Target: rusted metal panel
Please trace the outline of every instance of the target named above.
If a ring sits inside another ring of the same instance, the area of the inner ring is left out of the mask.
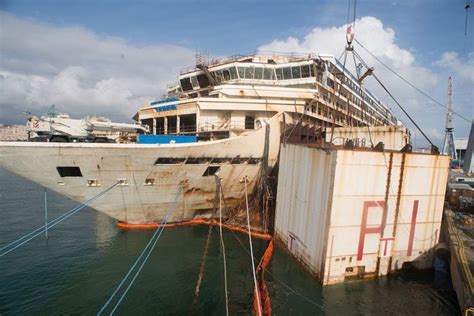
[[[357,277],[378,276],[387,274],[402,267],[403,263],[415,261],[418,267],[427,267],[431,262],[432,250],[438,241],[448,170],[449,157],[444,156],[383,152],[340,150],[329,151],[296,145],[288,145],[281,149],[281,156],[276,216],[276,234],[296,257],[314,273],[319,275],[323,284],[330,284]],[[317,157],[327,163],[316,164],[309,157]],[[303,246],[295,249],[291,242],[294,238]],[[318,186],[326,186],[324,191]]]
[[[410,133],[406,127],[402,126],[374,126],[369,127],[339,127],[335,128],[332,137],[332,143],[336,145],[343,145],[348,140],[352,140],[357,147],[371,147],[372,143],[375,146],[378,142],[383,142],[386,150],[400,150],[407,144],[410,142]],[[326,141],[330,143],[331,137],[331,131],[328,131],[326,135]]]
[[[400,213],[398,219],[399,232],[396,237],[394,251],[393,255],[395,259],[402,261],[410,261],[425,254],[427,250],[432,249],[438,242],[444,202],[445,193],[448,176],[448,172],[449,158],[445,156],[406,154],[404,168],[405,170],[400,199]]]
[[[305,264],[311,267],[312,271],[319,271],[321,267],[324,249],[324,237],[328,212],[331,183],[335,160],[335,152],[316,151],[306,147],[287,144],[289,145],[282,147],[280,158],[283,163],[280,167],[278,183],[276,222],[275,227],[276,233],[287,246],[289,250]]]
[[[352,268],[353,272],[363,266],[363,270],[356,273],[376,274],[381,262],[376,259],[379,257],[381,238],[386,238],[390,236],[394,225],[386,219],[395,217],[395,198],[398,186],[400,159],[390,154],[377,152],[368,152],[346,151],[337,151],[337,162],[335,175],[334,188],[332,193],[333,201],[330,213],[330,220],[329,235],[333,242],[326,254],[326,264],[323,281],[326,284],[344,280],[347,267]]]

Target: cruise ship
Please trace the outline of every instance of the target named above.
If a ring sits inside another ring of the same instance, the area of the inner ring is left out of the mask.
[[[220,177],[226,205],[230,207],[237,206],[245,196],[244,178],[248,179],[248,191],[254,191],[263,171],[267,172],[277,164],[280,144],[290,141],[305,142],[316,142],[324,140],[324,135],[331,132],[331,127],[397,125],[397,120],[391,110],[360,84],[359,80],[331,55],[275,55],[255,54],[208,61],[197,58],[196,66],[181,71],[177,84],[170,85],[163,99],[151,102],[140,108],[134,116],[136,121],[149,127],[150,135],[140,135],[142,140],[132,144],[31,142],[0,142],[0,165],[8,170],[77,201],[83,203],[113,184],[119,184],[91,204],[95,209],[122,222],[136,224],[161,222],[178,195],[178,201],[169,221],[176,222],[189,220],[207,213],[214,208],[216,196],[216,177]]]

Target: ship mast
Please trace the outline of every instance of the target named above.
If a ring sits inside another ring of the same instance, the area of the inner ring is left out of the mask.
[[[446,117],[445,136],[443,146],[443,154],[449,155],[453,160],[457,160],[457,154],[455,149],[454,140],[453,112],[453,101],[452,97],[453,93],[452,88],[452,79],[453,78],[449,77],[448,82],[448,111]]]

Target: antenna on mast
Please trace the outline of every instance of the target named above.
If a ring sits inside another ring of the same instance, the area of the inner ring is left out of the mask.
[[[449,155],[453,160],[457,160],[457,154],[455,149],[454,138],[453,114],[453,100],[452,79],[453,78],[449,77],[448,82],[448,111],[446,117],[445,136],[443,146],[443,154]]]

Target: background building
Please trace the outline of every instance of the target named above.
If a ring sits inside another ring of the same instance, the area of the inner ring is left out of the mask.
[[[0,141],[26,141],[27,139],[27,130],[26,125],[1,125],[0,123]]]

